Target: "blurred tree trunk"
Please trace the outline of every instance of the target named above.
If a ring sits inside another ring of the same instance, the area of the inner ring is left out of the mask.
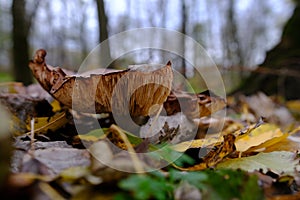
[[[237,26],[237,22],[235,18],[235,1],[233,0],[229,0],[228,2],[228,6],[226,10],[225,17],[226,21],[223,30],[224,28],[223,34],[222,36],[225,53],[225,57],[227,58],[227,64],[226,62],[227,67],[231,67],[236,66],[242,67],[244,64],[242,59],[242,55],[239,41],[238,37]],[[244,69],[240,68],[240,75],[243,76],[243,70]]]
[[[18,81],[22,82],[26,85],[32,83],[32,75],[30,71],[27,66],[30,58],[29,57],[29,46],[28,39],[30,28],[30,22],[25,8],[26,4],[25,0],[13,0],[11,9],[13,21],[13,30],[12,34],[13,46],[13,74],[16,81]]]
[[[107,39],[108,39],[108,19],[105,10],[105,5],[104,0],[96,0],[98,16],[99,30],[99,42],[103,44],[101,44],[101,50],[102,54],[100,56],[101,63],[110,64],[107,62],[111,61],[111,53],[109,43],[107,42],[102,43],[104,41]],[[110,66],[110,68],[112,67],[114,66]]]
[[[257,91],[262,91],[270,95],[275,94],[283,96],[287,99],[300,99],[300,36],[300,0],[296,0],[296,7],[292,16],[287,23],[284,28],[282,36],[280,43],[267,53],[265,60],[241,85],[236,92],[238,91],[247,94],[251,94]]]
[[[185,40],[184,38],[186,34],[187,15],[186,1],[181,1],[181,32],[183,35],[182,40],[180,41],[181,43],[179,48],[181,48],[181,54],[183,57],[181,59],[181,72],[184,77],[186,77],[186,71],[185,54]]]
[[[81,49],[81,54],[82,60],[84,60],[88,54],[88,38],[86,38],[88,34],[86,30],[86,23],[85,23],[88,19],[88,15],[86,11],[87,9],[87,4],[85,2],[81,1],[80,3],[81,21],[79,29],[80,29],[80,33],[79,38]]]

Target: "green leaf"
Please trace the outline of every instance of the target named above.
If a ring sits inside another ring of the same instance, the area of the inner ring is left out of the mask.
[[[207,174],[203,172],[183,172],[176,170],[171,170],[170,173],[170,178],[172,182],[181,181],[185,181],[189,182],[189,183],[194,185],[199,188],[199,187],[201,184],[201,182],[206,181],[208,178]]]
[[[221,169],[223,170],[206,170],[207,176],[208,174],[208,179],[205,183],[205,191],[206,196],[202,199],[216,199],[225,200],[229,199],[254,200],[258,200],[263,199],[263,193],[262,189],[258,186],[258,180],[257,176],[253,175],[249,175],[243,171],[238,170]]]
[[[166,182],[161,180],[157,180],[155,177],[144,175],[133,175],[128,178],[124,180],[123,180],[118,184],[121,189],[133,192],[133,197],[136,199],[151,199],[151,198],[164,200],[162,199],[168,199],[169,194],[170,194],[173,189],[170,184]]]
[[[287,174],[291,175],[295,174],[295,168],[298,172],[300,169],[299,162],[299,158],[296,158],[296,153],[285,151],[274,151],[276,152],[264,153],[260,153],[254,156],[245,157],[233,159],[228,160],[218,164],[217,168],[221,169],[219,168],[241,169],[250,172],[252,172],[256,170],[261,170],[265,173],[270,170],[275,173],[280,174]]]

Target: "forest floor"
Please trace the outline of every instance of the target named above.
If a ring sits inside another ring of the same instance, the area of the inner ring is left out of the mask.
[[[55,100],[37,84],[25,87],[21,83],[7,82],[1,84],[1,130],[8,126],[7,134],[0,137],[1,148],[0,183],[1,193],[4,197],[12,199],[88,199],[300,199],[300,168],[299,159],[300,139],[300,100],[287,101],[277,96],[270,97],[261,92],[248,96],[241,95],[229,96],[221,102],[219,97],[206,92],[197,94],[199,99],[207,100],[199,103],[201,110],[210,109],[199,117],[191,119],[185,113],[177,112],[170,115],[154,115],[139,127],[139,136],[133,131],[117,125],[111,114],[92,114],[77,112]],[[154,137],[145,137],[146,132]],[[194,132],[193,138],[187,137]],[[211,107],[218,107],[214,111]]]

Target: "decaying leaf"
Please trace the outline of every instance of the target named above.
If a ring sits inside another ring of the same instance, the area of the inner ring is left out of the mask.
[[[7,175],[9,172],[9,165],[11,153],[12,149],[10,145],[10,137],[8,123],[10,115],[9,117],[9,115],[2,106],[0,102],[0,147],[1,147],[0,152],[0,188],[2,188],[6,181]]]
[[[172,115],[178,112],[182,112],[190,118],[198,118],[203,116],[207,116],[225,107],[225,100],[215,95],[211,91],[207,91],[197,94],[193,94],[180,91],[173,91],[171,94],[171,89],[173,78],[173,74],[170,61],[166,66],[158,65],[134,65],[125,70],[115,70],[112,72],[93,74],[86,76],[69,76],[59,67],[54,68],[45,63],[46,50],[38,50],[33,60],[30,61],[29,66],[34,76],[45,90],[49,92],[53,97],[68,107],[82,112],[93,113],[105,113],[113,111],[121,115],[126,113],[129,106],[129,113],[132,117],[139,116],[147,116],[158,111],[162,103],[168,115]]]
[[[298,173],[300,169],[299,162],[299,158],[296,158],[297,154],[292,152],[284,151],[274,151],[276,152],[264,153],[260,153],[254,156],[232,159],[227,160],[218,164],[216,168],[223,168],[240,169],[251,172],[261,170],[265,173],[270,170],[274,173],[279,174],[287,174],[294,175],[298,170]]]
[[[23,92],[25,87],[24,87],[23,83],[19,82],[3,82],[5,83],[0,83],[0,93],[19,93],[20,89]]]
[[[53,115],[52,108],[52,106],[45,99],[35,98],[21,94],[1,94],[0,97],[0,102],[7,107],[10,112],[20,118],[20,120],[26,121],[28,118],[33,117],[41,117],[45,116],[49,117],[49,116]]]
[[[184,180],[174,192],[175,199],[188,199],[193,200],[202,199],[202,195],[199,190],[198,188],[191,184],[185,181]]]
[[[12,131],[14,135],[19,135],[29,130],[26,126],[30,121],[33,117],[49,117],[53,115],[52,108],[52,107],[48,102],[48,101],[44,99],[31,97],[23,94],[18,94],[2,93],[4,94],[0,94],[0,101],[12,115],[11,126],[11,131]]]
[[[170,93],[173,78],[173,74],[170,62],[165,66],[152,68],[146,66],[138,67],[132,67],[126,70],[103,74],[93,74],[88,77],[78,76],[67,76],[61,68],[53,68],[45,63],[46,50],[37,50],[34,60],[30,61],[29,66],[35,77],[45,90],[49,92],[53,97],[65,105],[78,111],[93,113],[94,112],[99,113],[112,112],[112,105],[114,102],[114,109],[119,114],[126,114],[129,105],[129,113],[133,116],[146,116],[153,112],[153,106],[158,105],[162,105]]]
[[[32,144],[31,141],[24,140],[24,136],[18,136],[14,144],[15,150],[11,160],[11,172],[18,173],[26,171],[32,173],[37,171],[43,174],[49,174],[53,175],[58,173],[63,169],[70,167],[81,165],[89,166],[89,153],[85,150],[74,149],[64,141],[42,142],[37,141]]]
[[[140,137],[145,138],[149,138],[149,140],[152,144],[168,142],[174,144],[184,141],[191,140],[195,137],[197,131],[197,127],[190,121],[187,118],[184,114],[180,113],[176,113],[175,115],[169,116],[158,116],[157,120],[155,117],[150,118],[146,125],[141,126],[140,133]]]
[[[224,136],[224,141],[219,145],[217,145],[202,158],[202,162],[193,166],[185,168],[179,167],[175,165],[172,165],[181,170],[188,171],[192,171],[201,170],[212,167],[216,166],[216,164],[220,162],[227,157],[227,156],[235,151],[235,147],[234,143],[235,139],[235,136],[231,134],[229,134]]]
[[[50,130],[54,132],[55,131],[63,126],[70,121],[69,120],[67,117],[67,116],[66,112],[60,112],[62,113],[57,113],[51,117],[42,117],[34,118],[34,127],[30,127],[28,123],[27,126],[27,130],[31,130],[30,132],[26,133],[28,135],[34,132],[34,134],[44,134],[48,131]],[[33,128],[33,130],[30,129]]]
[[[260,117],[262,116],[266,118],[268,122],[278,124],[282,126],[286,126],[292,123],[294,120],[291,114],[288,110],[288,109],[282,106],[277,104],[269,97],[265,94],[261,92],[251,96],[246,97],[245,99],[249,107],[253,110],[256,117]]]
[[[205,148],[209,146],[213,147],[214,145],[219,144],[222,142],[223,142],[223,137],[215,136],[210,136],[210,137],[203,139],[197,139],[189,141],[182,142],[171,146],[172,149],[179,152],[183,152],[187,150],[187,149],[194,148]]]
[[[55,175],[59,174],[62,170],[72,167],[77,166],[89,166],[90,164],[90,156],[87,150],[83,150],[71,148],[50,148],[42,150],[42,149],[34,151],[33,155],[35,159],[44,164],[49,170],[49,172],[51,172]]]
[[[223,109],[226,105],[225,100],[219,97],[212,92],[208,90],[205,91],[197,94],[188,93],[183,91],[172,91],[170,95],[168,97],[166,102],[164,102],[164,107],[168,115],[172,115],[178,113],[178,112],[182,112],[189,118],[199,118],[204,116],[208,116],[217,111]]]
[[[113,182],[120,179],[121,178],[128,176],[128,172],[132,172],[136,171],[135,161],[134,162],[131,157],[126,154],[122,153],[122,152],[114,154],[112,146],[108,143],[104,141],[99,141],[90,146],[89,151],[91,152],[92,158],[91,169],[95,175],[100,176],[104,182]],[[145,167],[144,163],[140,162],[141,161],[136,161],[137,162]]]

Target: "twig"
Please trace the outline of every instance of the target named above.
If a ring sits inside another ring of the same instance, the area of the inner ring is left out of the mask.
[[[31,130],[30,134],[31,132],[30,136],[30,140],[31,150],[34,150],[34,144],[33,146],[34,142],[34,135],[35,131],[34,130],[35,118],[33,117],[30,122],[31,122]]]
[[[260,66],[255,69],[250,69],[247,67],[239,68],[241,67],[220,68],[223,70],[230,71],[241,71],[255,73],[263,74],[267,74],[279,76],[287,76],[291,77],[300,78],[300,74],[299,71],[290,69],[280,69],[270,68],[262,66]]]

